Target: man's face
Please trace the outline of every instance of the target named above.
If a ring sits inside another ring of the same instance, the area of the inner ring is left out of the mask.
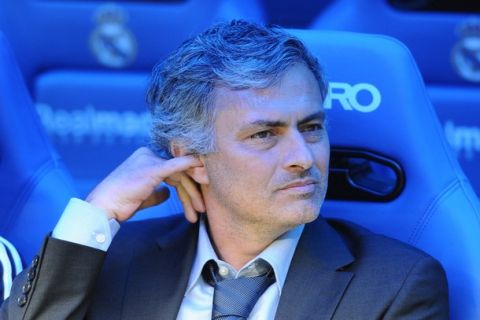
[[[207,155],[205,161],[209,183],[206,189],[207,208],[213,208],[225,218],[241,227],[245,226],[257,228],[259,231],[280,234],[297,225],[313,221],[318,215],[326,193],[329,161],[329,140],[325,128],[322,101],[318,83],[310,70],[304,64],[298,64],[288,70],[277,85],[264,89],[232,90],[225,88],[216,88],[215,104],[217,115],[215,123],[217,152]]]

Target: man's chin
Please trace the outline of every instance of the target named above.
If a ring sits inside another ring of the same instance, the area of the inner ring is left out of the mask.
[[[301,224],[304,224],[309,223],[314,221],[318,218],[319,214],[319,210],[318,210],[315,212],[309,213],[304,215],[303,220]]]
[[[319,215],[320,210],[320,206],[316,205],[304,205],[302,206],[297,206],[293,208],[288,208],[291,210],[284,212],[284,219],[289,221],[292,226],[309,223],[317,219]]]

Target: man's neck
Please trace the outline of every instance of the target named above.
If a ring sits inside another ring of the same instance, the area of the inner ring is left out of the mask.
[[[240,270],[243,266],[260,254],[264,250],[284,232],[273,234],[261,230],[261,226],[254,227],[229,219],[218,219],[219,215],[209,214],[206,223],[209,236],[212,244],[219,258],[233,266],[236,270]]]

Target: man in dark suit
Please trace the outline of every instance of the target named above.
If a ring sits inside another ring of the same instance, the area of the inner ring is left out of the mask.
[[[187,41],[164,62],[155,68],[148,96],[153,118],[152,134],[154,147],[171,159],[160,158],[148,148],[140,148],[95,188],[85,201],[73,199],[30,268],[15,280],[11,299],[2,306],[2,319],[252,319],[448,319],[447,285],[442,268],[435,260],[422,252],[349,223],[325,220],[318,215],[326,193],[329,159],[329,143],[322,104],[326,94],[326,85],[317,61],[298,39],[279,29],[259,26],[241,20],[216,25],[194,38]],[[128,220],[139,209],[160,203],[168,196],[165,191],[156,189],[162,181],[176,187],[189,223],[181,216],[126,224],[119,229],[119,222]]]

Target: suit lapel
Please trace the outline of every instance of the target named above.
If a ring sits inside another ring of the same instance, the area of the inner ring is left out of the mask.
[[[183,221],[179,226],[157,239],[155,244],[150,245],[147,252],[141,251],[136,253],[129,271],[122,319],[176,319],[187,285],[192,264],[195,255],[198,229],[198,224],[193,225]]]
[[[344,267],[352,263],[354,259],[340,236],[323,218],[319,217],[316,221],[306,225],[298,244],[292,260],[280,300],[275,319],[279,320],[296,319],[331,319],[333,314],[354,274],[354,273],[342,271]]]

